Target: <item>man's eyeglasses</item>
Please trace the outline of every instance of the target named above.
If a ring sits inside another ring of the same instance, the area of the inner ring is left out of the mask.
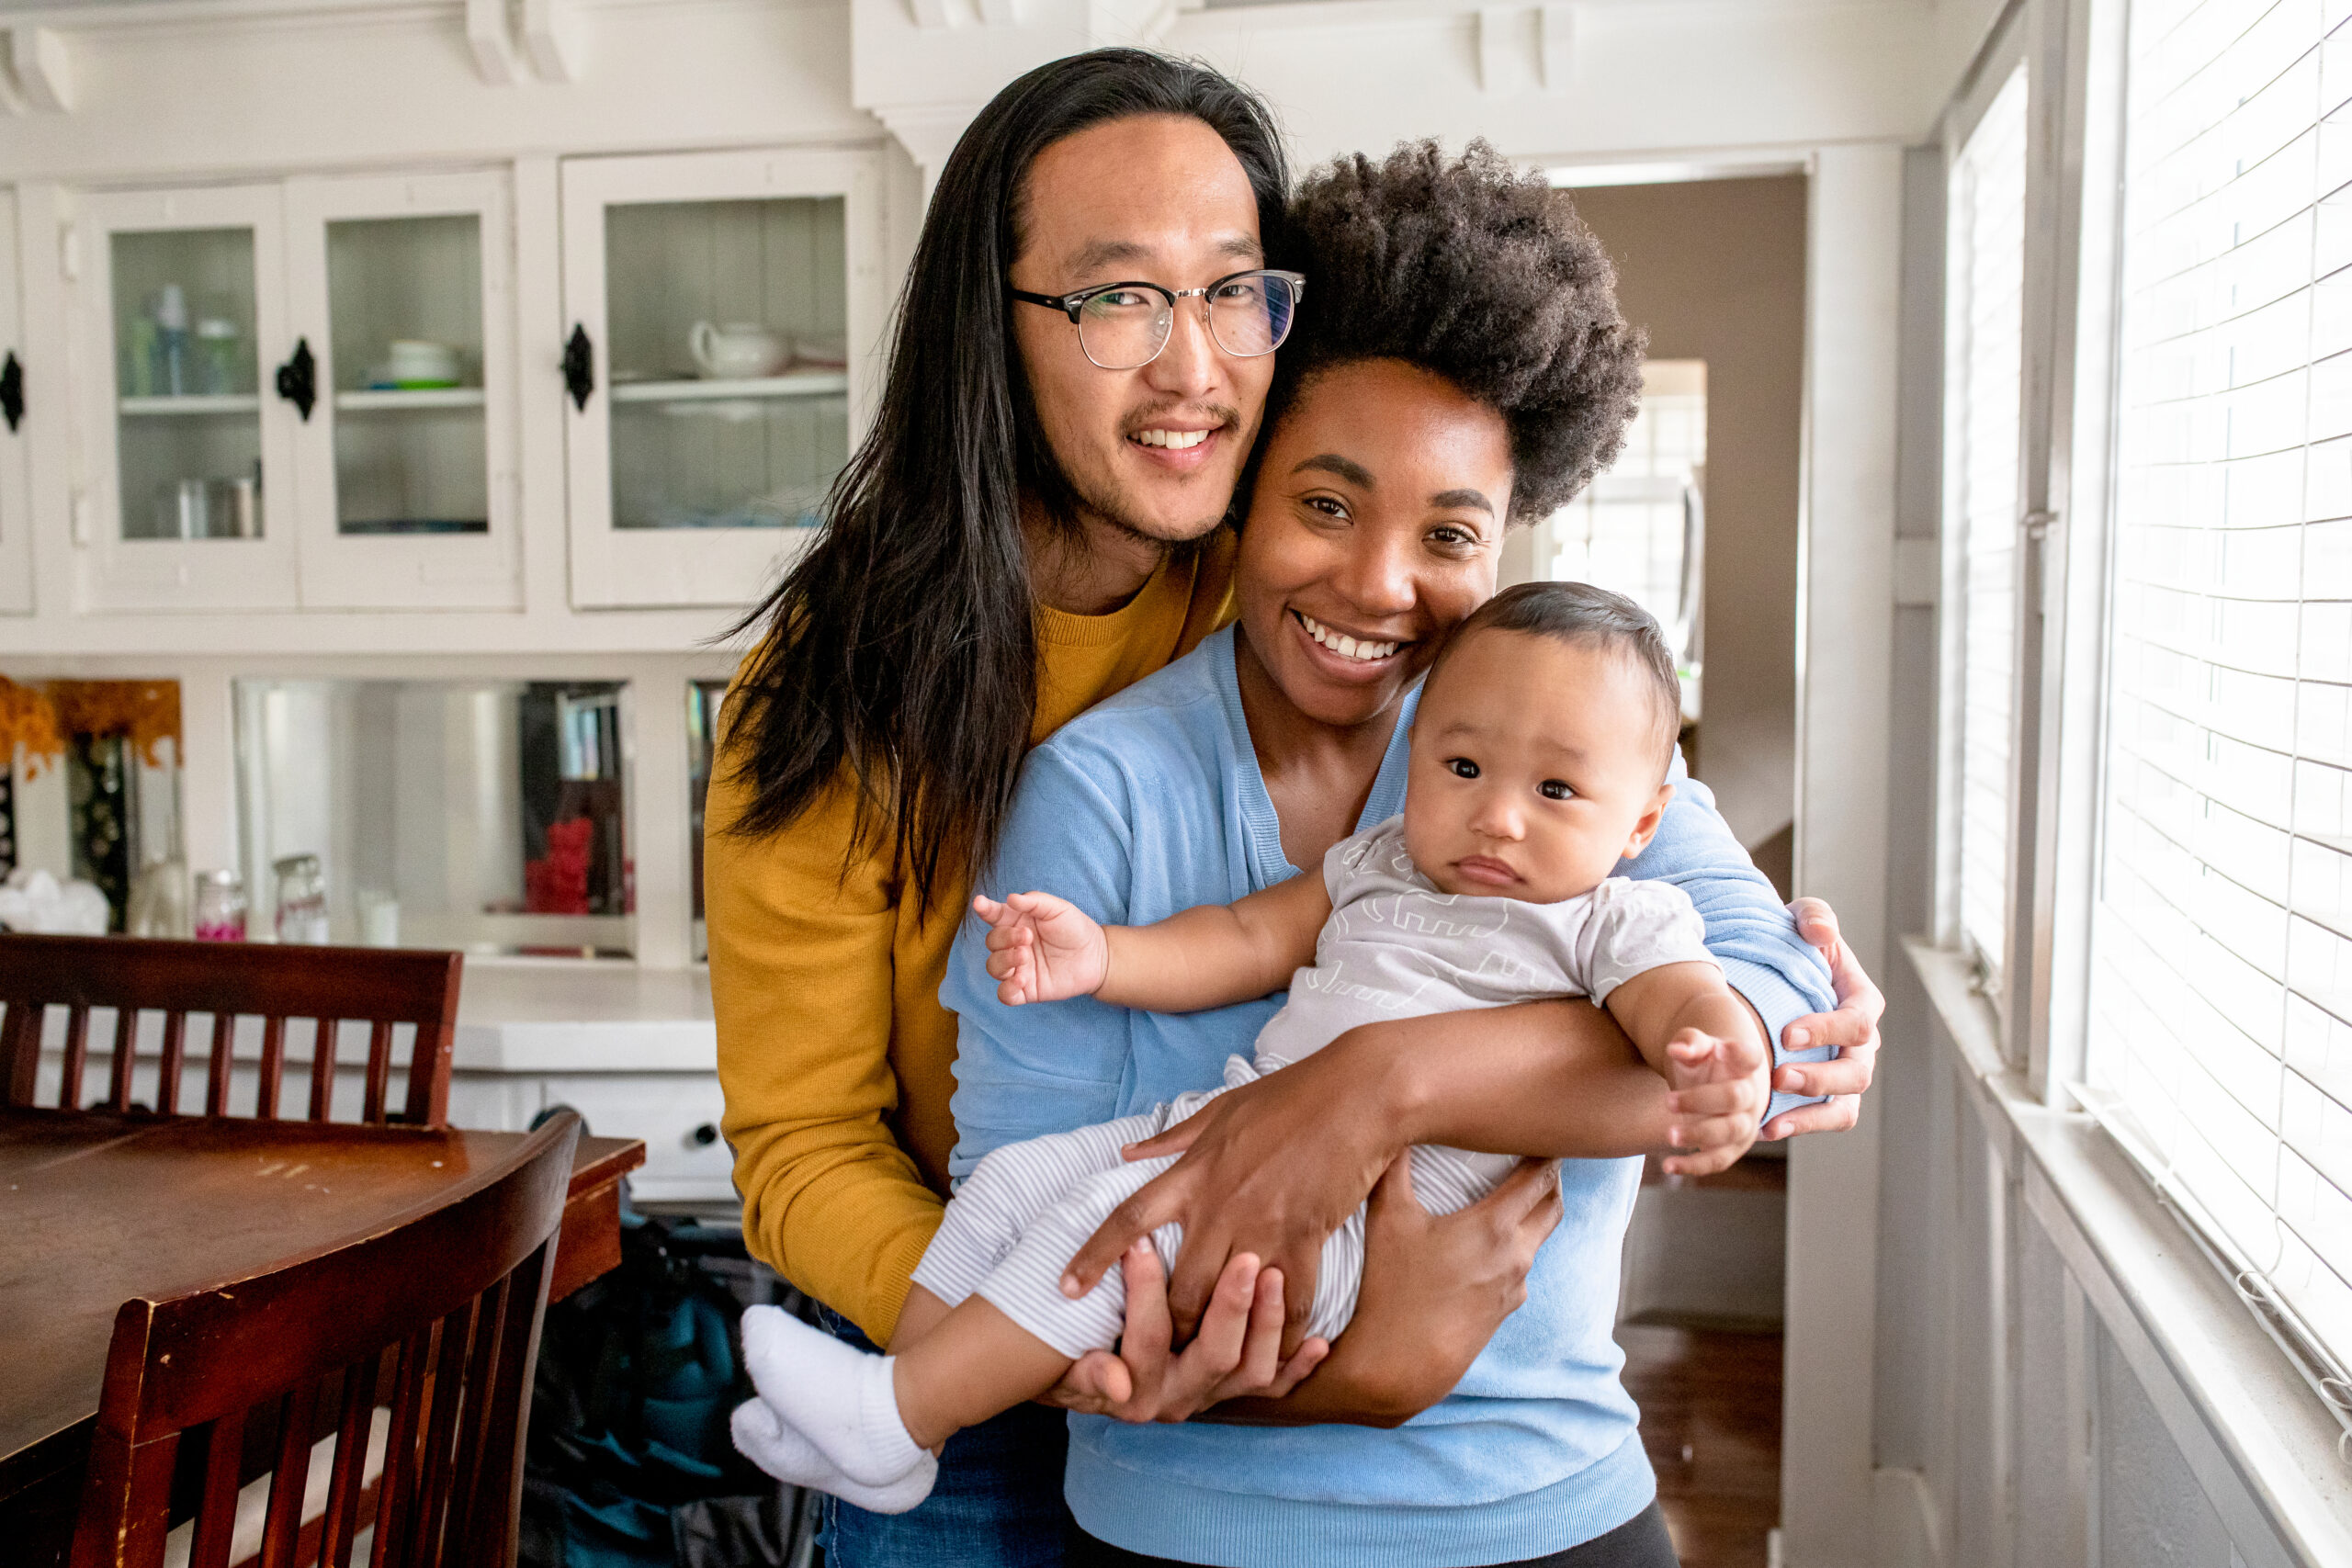
[[[1136,281],[1105,284],[1057,297],[1009,289],[1014,299],[1062,310],[1078,328],[1081,349],[1094,366],[1114,371],[1140,367],[1156,358],[1170,338],[1177,300],[1197,297],[1203,299],[1211,336],[1226,353],[1242,358],[1272,354],[1286,339],[1306,279],[1301,274],[1270,268],[1235,273],[1200,288],[1174,291],[1156,284]]]

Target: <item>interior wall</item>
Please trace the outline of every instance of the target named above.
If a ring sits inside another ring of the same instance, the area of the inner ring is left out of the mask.
[[[1696,772],[1713,790],[1732,829],[1785,889],[1788,882],[1787,840],[1793,811],[1796,614],[1804,377],[1806,180],[1795,175],[1592,188],[1573,193],[1578,209],[1616,263],[1621,302],[1629,320],[1647,331],[1652,358],[1702,358],[1707,364],[1706,577],[1702,604],[1704,661]]]

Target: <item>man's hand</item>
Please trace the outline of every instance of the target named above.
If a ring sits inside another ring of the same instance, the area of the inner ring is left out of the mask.
[[[1667,1044],[1668,1106],[1679,1119],[1672,1132],[1679,1151],[1663,1162],[1663,1169],[1674,1175],[1707,1175],[1723,1170],[1744,1156],[1757,1137],[1759,1122],[1770,1101],[1768,1077],[1770,1055],[1747,1033],[1719,1038],[1691,1027],[1679,1032]]]
[[[988,974],[1000,981],[998,998],[1008,1007],[1093,994],[1102,984],[1108,973],[1108,943],[1103,928],[1076,906],[1046,893],[1029,892],[1012,894],[1002,903],[977,895],[971,907],[991,927],[986,938]]]
[[[1838,1055],[1827,1061],[1783,1066],[1772,1075],[1773,1089],[1793,1094],[1833,1096],[1825,1103],[1799,1108],[1775,1119],[1765,1130],[1764,1136],[1778,1139],[1811,1133],[1845,1130],[1853,1126],[1859,1117],[1860,1096],[1871,1087],[1880,1041],[1877,1024],[1884,1010],[1884,997],[1842,942],[1835,912],[1821,899],[1805,897],[1789,907],[1805,940],[1821,950],[1828,963],[1838,1004],[1834,1011],[1795,1019],[1783,1032],[1782,1046],[1792,1051],[1824,1045],[1838,1047]]]
[[[1092,1351],[1076,1362],[1041,1403],[1136,1423],[1182,1421],[1222,1400],[1244,1396],[1281,1400],[1323,1359],[1329,1348],[1322,1338],[1306,1339],[1286,1361],[1282,1358],[1283,1286],[1279,1272],[1260,1268],[1254,1256],[1234,1258],[1220,1277],[1199,1333],[1181,1354],[1174,1351],[1165,1279],[1156,1249],[1147,1237],[1122,1258],[1126,1316],[1119,1351]]]

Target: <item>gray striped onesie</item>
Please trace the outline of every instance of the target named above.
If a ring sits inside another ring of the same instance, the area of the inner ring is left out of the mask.
[[[1115,1268],[1082,1300],[1065,1298],[1058,1282],[1071,1257],[1118,1204],[1174,1162],[1173,1157],[1124,1162],[1119,1150],[1187,1118],[1218,1094],[1303,1058],[1360,1023],[1583,995],[1602,1003],[1618,984],[1653,967],[1679,962],[1712,962],[1700,917],[1681,889],[1662,882],[1611,878],[1589,893],[1553,905],[1441,893],[1408,859],[1399,817],[1334,845],[1322,868],[1334,908],[1318,937],[1315,964],[1294,976],[1286,1003],[1258,1035],[1255,1062],[1229,1056],[1221,1089],[1187,1093],[1140,1115],[1005,1145],[988,1155],[955,1195],[912,1280],[952,1306],[977,1291],[1037,1338],[1070,1357],[1116,1345],[1124,1324],[1124,1282]],[[1419,1145],[1410,1150],[1416,1197],[1433,1214],[1453,1213],[1489,1191],[1517,1162],[1510,1156]],[[1361,1206],[1326,1242],[1307,1333],[1335,1339],[1353,1313],[1363,1259],[1364,1211]],[[1182,1229],[1172,1224],[1153,1234],[1163,1261],[1173,1266]]]

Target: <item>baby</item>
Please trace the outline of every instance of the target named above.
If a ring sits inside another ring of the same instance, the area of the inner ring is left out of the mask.
[[[1507,590],[1464,621],[1429,673],[1413,728],[1405,812],[1333,847],[1318,877],[1301,875],[1224,907],[1196,907],[1148,927],[1103,927],[1066,901],[1035,891],[973,904],[990,929],[989,971],[1008,1006],[1091,995],[1114,1004],[1171,1013],[1222,1006],[1289,987],[1288,1001],[1258,1035],[1255,1061],[1227,1060],[1226,1089],[1281,1069],[1363,1022],[1578,995],[1607,1008],[1653,1067],[1678,1089],[1759,1076],[1767,1064],[1747,1010],[1705,948],[1702,920],[1679,887],[1609,875],[1655,835],[1672,789],[1665,781],[1679,726],[1679,686],[1657,624],[1630,601],[1585,585],[1542,583]],[[761,1395],[734,1415],[737,1445],[770,1472],[881,1512],[905,1511],[929,1492],[936,1448],[955,1432],[1049,1391],[1085,1351],[1115,1346],[1125,1309],[1118,1269],[1082,1294],[1064,1275],[1070,1258],[1120,1202],[1173,1162],[1122,1159],[1122,1148],[1191,1116],[1223,1089],[1185,1095],[1140,1116],[997,1148],[961,1187],[920,1265],[888,1358],[859,1351],[773,1308],[752,1308],[742,1321],[747,1362]],[[1507,1156],[1419,1145],[1411,1150],[1413,1190],[1432,1213],[1453,1213],[1485,1195],[1518,1163]],[[1307,1334],[1334,1339],[1350,1321],[1362,1275],[1365,1215],[1362,1208],[1325,1242]],[[1182,1236],[1171,1224],[1152,1238],[1171,1265]]]

